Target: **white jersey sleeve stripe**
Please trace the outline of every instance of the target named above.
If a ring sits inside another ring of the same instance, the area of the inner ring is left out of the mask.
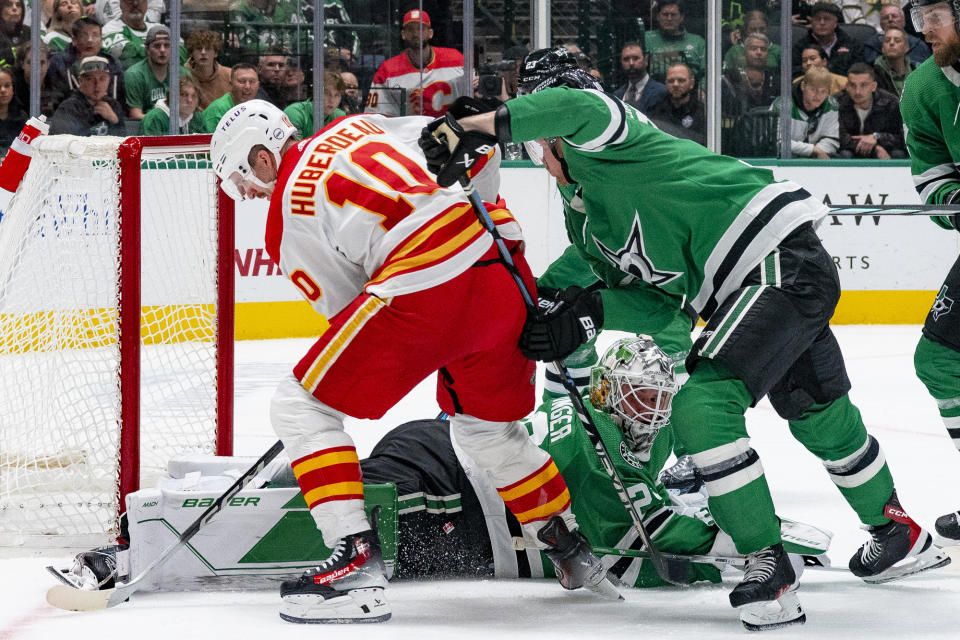
[[[934,192],[949,182],[960,182],[960,172],[954,164],[950,163],[945,163],[931,168],[918,175],[913,176],[914,185],[920,196],[922,201],[926,202]]]
[[[584,89],[584,91],[600,98],[606,105],[610,113],[610,120],[605,130],[597,137],[580,145],[575,144],[566,140],[572,146],[582,151],[591,152],[602,151],[607,145],[623,142],[626,138],[627,132],[625,108],[619,100],[610,97],[597,90],[589,89]]]

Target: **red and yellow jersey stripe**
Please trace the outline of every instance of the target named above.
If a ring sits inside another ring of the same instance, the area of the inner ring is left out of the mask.
[[[310,509],[322,503],[337,500],[364,500],[361,468],[355,446],[342,446],[322,450],[294,461],[292,467],[302,491],[306,504]]]
[[[395,248],[367,284],[367,288],[380,284],[391,278],[423,270],[445,262],[469,246],[485,233],[470,203],[456,203],[433,218],[425,224],[406,241]],[[504,208],[491,208],[488,212],[496,225],[504,224],[515,221],[511,213]]]
[[[512,484],[497,490],[508,508],[522,525],[535,521],[546,520],[570,507],[570,496],[567,486],[552,458],[535,472]]]

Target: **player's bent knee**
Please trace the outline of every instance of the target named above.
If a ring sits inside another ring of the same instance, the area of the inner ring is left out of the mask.
[[[270,418],[275,431],[284,444],[292,461],[325,446],[332,446],[336,444],[328,441],[337,434],[343,434],[343,424],[344,414],[322,403],[305,390],[296,378],[292,374],[284,377],[278,385],[271,401]]]
[[[450,418],[452,434],[458,446],[480,467],[488,471],[498,482],[507,483],[516,477],[522,477],[548,460],[550,455],[534,445],[530,440],[525,427],[519,421],[507,422],[492,422],[466,415],[459,414]]]

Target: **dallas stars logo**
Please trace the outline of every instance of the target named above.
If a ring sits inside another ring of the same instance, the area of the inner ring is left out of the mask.
[[[594,235],[593,240],[604,257],[617,268],[624,272],[657,286],[662,286],[681,276],[683,272],[677,272],[658,270],[646,254],[644,244],[639,214],[635,212],[634,222],[626,244],[618,250],[609,249]]]
[[[934,321],[939,320],[940,316],[948,314],[952,309],[954,299],[947,296],[947,285],[943,285],[935,301],[931,310]]]

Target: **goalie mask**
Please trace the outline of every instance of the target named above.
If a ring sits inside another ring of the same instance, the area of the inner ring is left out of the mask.
[[[221,187],[226,194],[236,201],[245,200],[251,185],[271,192],[275,180],[265,183],[254,175],[249,162],[250,150],[261,144],[274,156],[278,168],[280,164],[280,152],[287,140],[296,134],[296,129],[281,110],[268,102],[261,100],[250,100],[234,107],[221,118],[211,139],[211,157],[215,172],[221,180]]]
[[[960,37],[960,0],[910,0],[910,13],[912,22],[918,33],[922,33],[925,27],[936,28],[952,24]]]
[[[675,376],[673,362],[655,343],[648,335],[620,339],[609,348],[591,372],[590,399],[594,407],[608,414],[620,429],[628,446],[636,453],[648,454],[660,429],[668,423],[671,414],[673,398],[679,387]]]

